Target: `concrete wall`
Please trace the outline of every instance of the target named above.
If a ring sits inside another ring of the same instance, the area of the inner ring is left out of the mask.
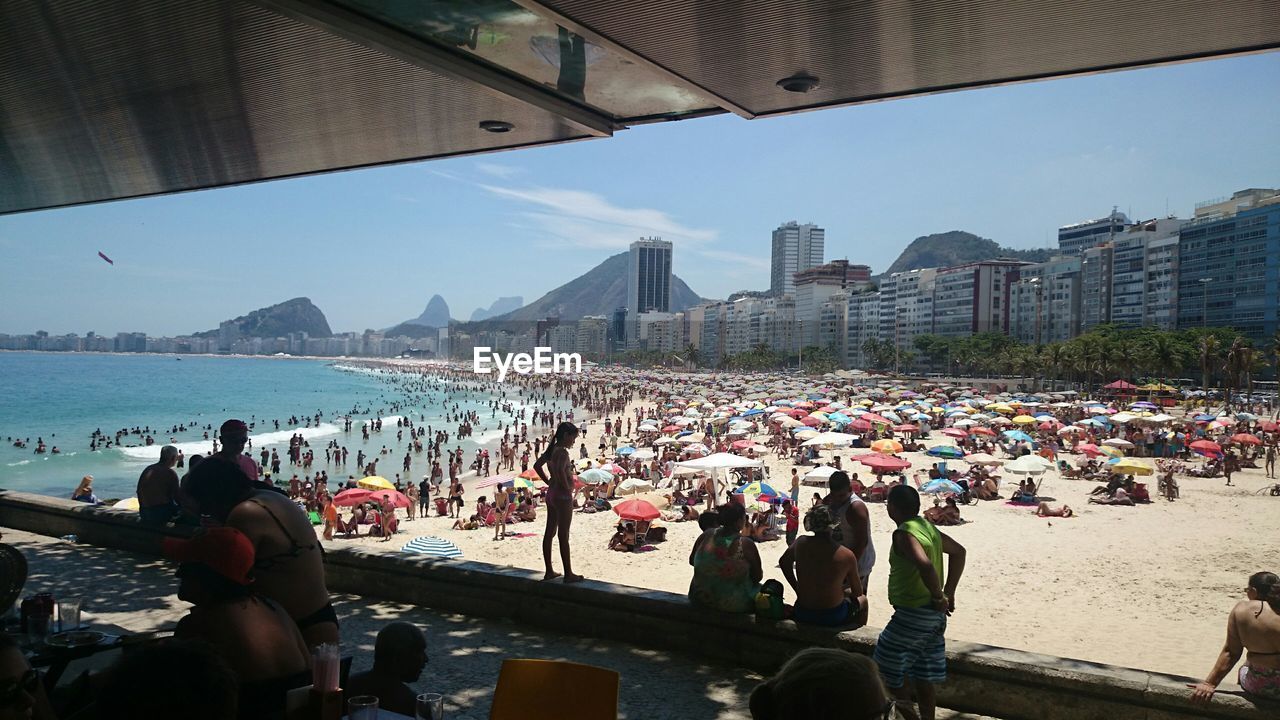
[[[459,560],[432,559],[358,548],[337,542],[326,544],[326,575],[331,591],[377,597],[479,616],[511,619],[524,625],[660,648],[770,672],[796,651],[814,645],[870,654],[879,629],[840,632],[797,626],[790,622],[758,624],[749,616],[724,615],[693,609],[683,595],[592,581],[572,586],[539,581],[541,573]],[[1013,720],[1188,720],[1192,718],[1261,720],[1280,717],[1280,705],[1260,707],[1234,693],[1219,693],[1209,708],[1191,707],[1186,685],[1191,679],[971,643],[948,642],[949,681],[940,688],[940,704],[953,709]],[[140,526],[136,514],[10,491],[0,491],[0,526],[53,536],[77,534],[81,542],[157,555],[162,532]],[[1218,648],[1205,648],[1207,664]]]

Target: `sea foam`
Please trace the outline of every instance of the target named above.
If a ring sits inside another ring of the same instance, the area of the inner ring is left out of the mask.
[[[341,430],[337,425],[322,423],[318,427],[283,430],[251,435],[254,450],[275,445],[287,445],[292,435],[299,434],[306,440],[340,434]],[[163,444],[159,443],[150,446],[126,447],[117,448],[126,460],[140,462],[153,462],[158,461]],[[209,454],[212,449],[212,440],[202,440],[190,442],[176,443],[173,445],[187,457],[197,454]]]

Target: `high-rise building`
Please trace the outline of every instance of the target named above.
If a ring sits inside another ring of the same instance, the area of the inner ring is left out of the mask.
[[[872,292],[849,296],[847,307],[846,355],[845,362],[847,367],[867,369],[872,364],[863,351],[867,340],[880,340],[880,314],[882,306],[881,293]]]
[[[932,334],[946,336],[967,336],[975,333],[1008,331],[1009,325],[1010,284],[1017,280],[1019,269],[1029,263],[1013,260],[991,260],[944,268],[937,272],[933,285],[932,320]]]
[[[653,311],[670,312],[672,265],[672,243],[655,237],[639,239],[630,245],[627,285],[627,310],[632,315]]]
[[[1110,322],[1111,312],[1111,297],[1114,251],[1113,244],[1107,243],[1086,248],[1079,253],[1082,261],[1081,270],[1081,331],[1087,331],[1097,325]]]
[[[1136,223],[1112,240],[1112,276],[1110,322],[1122,326],[1156,325],[1170,330],[1172,317],[1170,311],[1175,296],[1171,276],[1175,268],[1177,238],[1179,230],[1185,221],[1174,218],[1161,218]]]
[[[585,316],[578,321],[576,332],[576,346],[575,351],[586,358],[601,359],[606,355],[609,321],[603,316]]]
[[[913,338],[918,335],[932,334],[933,330],[933,310],[934,284],[939,268],[925,268],[894,273],[881,284],[880,337],[895,343],[899,349],[908,350],[913,347]]]
[[[847,260],[837,260],[803,270],[794,274],[795,319],[800,347],[821,344],[818,339],[819,311],[824,302],[833,295],[854,288],[859,289],[870,280],[870,268],[865,265],[850,265]]]
[[[1258,344],[1268,343],[1280,324],[1280,192],[1252,189],[1236,193],[1231,200],[1211,202],[1197,207],[1197,217],[1182,228],[1179,235],[1177,278],[1177,324],[1178,328],[1211,327],[1230,327]]]
[[[1044,344],[1067,341],[1080,333],[1081,274],[1082,260],[1079,256],[1059,256],[1043,263],[1025,266],[1019,269],[1019,277],[1010,290],[1010,319],[1009,334],[1020,342],[1031,344]]]
[[[794,293],[794,274],[824,263],[825,230],[813,224],[798,224],[795,220],[783,224],[773,231],[772,238],[770,295],[777,297]]]
[[[1059,250],[1065,254],[1078,254],[1086,249],[1110,240],[1116,235],[1124,231],[1130,224],[1125,214],[1114,210],[1109,216],[1060,227],[1058,233]]]

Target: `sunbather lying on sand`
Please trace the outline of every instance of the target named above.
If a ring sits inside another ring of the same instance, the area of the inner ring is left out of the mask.
[[[1064,504],[1060,508],[1056,509],[1051,506],[1046,502],[1041,502],[1034,512],[1038,517],[1060,517],[1067,518],[1072,517],[1074,513],[1068,505]]]
[[[1113,496],[1109,498],[1105,497],[1091,496],[1088,501],[1092,504],[1117,505],[1126,505],[1131,506],[1135,504],[1128,494],[1123,488],[1118,488]]]

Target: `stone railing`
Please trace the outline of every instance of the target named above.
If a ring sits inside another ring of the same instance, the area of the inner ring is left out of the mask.
[[[748,616],[709,613],[689,606],[684,595],[593,581],[571,586],[540,581],[540,573],[460,560],[432,559],[326,542],[326,577],[332,591],[389,599],[475,616],[512,619],[523,625],[546,628],[571,634],[607,638],[743,666],[768,674],[786,658],[805,647],[828,646],[869,655],[879,630],[867,628],[844,632],[797,626],[790,622],[760,624]],[[939,703],[947,708],[1012,720],[1189,720],[1193,718],[1259,720],[1280,717],[1280,705],[1257,705],[1236,693],[1219,692],[1209,707],[1191,707],[1187,685],[1192,679],[978,644],[948,642],[949,681],[940,687]],[[141,526],[135,514],[18,492],[0,491],[0,526],[51,536],[77,535],[80,542],[156,555],[163,532]]]

